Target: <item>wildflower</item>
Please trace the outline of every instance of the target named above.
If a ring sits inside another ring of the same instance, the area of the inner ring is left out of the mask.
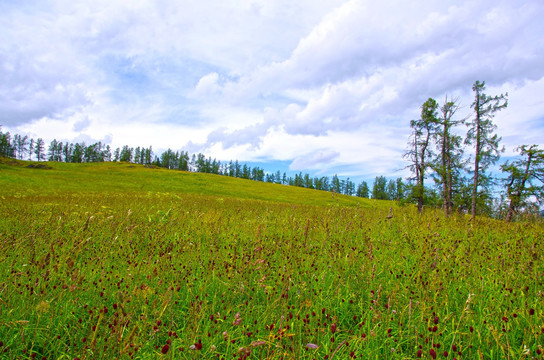
[[[166,344],[162,347],[161,352],[162,354],[166,354],[169,350],[169,348],[170,348],[168,344]]]
[[[317,349],[318,347],[317,345],[312,343],[309,343],[305,346],[309,349]]]
[[[233,325],[240,325],[242,320],[240,316],[240,314],[238,311],[235,315],[235,320],[233,321]]]

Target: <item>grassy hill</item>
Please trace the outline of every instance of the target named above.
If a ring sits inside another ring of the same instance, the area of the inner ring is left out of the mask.
[[[143,193],[148,192],[153,193],[192,194],[243,199],[252,199],[297,204],[371,207],[380,206],[391,206],[390,202],[365,199],[290,186],[260,182],[223,176],[146,167],[128,163],[99,163],[79,164],[48,162],[41,163],[8,159],[0,159],[0,195],[29,194],[51,195],[57,193],[75,192],[80,193]]]
[[[320,359],[507,359],[542,358],[544,349],[544,226],[540,223],[506,223],[480,217],[470,221],[464,216],[444,217],[440,211],[417,212],[413,207],[395,207],[392,203],[337,196],[330,193],[210,175],[144,168],[130,164],[84,164],[32,163],[2,159],[0,171],[0,359]]]

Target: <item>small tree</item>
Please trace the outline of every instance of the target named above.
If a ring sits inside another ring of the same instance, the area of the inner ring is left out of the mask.
[[[110,145],[106,145],[105,149],[103,151],[103,157],[104,161],[106,161],[111,162],[112,158],[112,154]]]
[[[72,164],[73,163],[82,163],[84,159],[84,154],[86,146],[85,143],[76,143],[73,148],[71,159]]]
[[[372,199],[384,200],[388,200],[387,187],[387,179],[383,176],[377,176],[373,184],[372,193]]]
[[[37,161],[41,161],[44,160],[45,156],[44,149],[44,141],[42,138],[38,138],[36,141],[35,148],[34,150],[37,158]]]
[[[29,143],[28,136],[15,135],[16,142],[17,156],[19,159],[23,159],[24,155],[28,152],[28,147]]]
[[[55,139],[53,139],[50,144],[49,148],[48,149],[48,161],[58,161],[57,156],[58,141]]]
[[[8,157],[13,157],[15,153],[15,149],[12,145],[11,140],[11,136],[9,132],[3,133],[1,130],[1,126],[0,129],[0,155]]]
[[[537,145],[528,146],[524,145],[518,148],[520,154],[523,158],[508,164],[508,162],[501,166],[501,170],[508,174],[505,183],[507,196],[509,203],[505,220],[509,222],[517,211],[521,208],[527,205],[527,199],[532,196],[536,197],[537,202],[541,202],[544,196],[544,150],[538,149]]]
[[[32,155],[34,151],[34,148],[35,144],[34,139],[31,138],[29,143],[28,154],[28,160],[31,161],[32,159]]]
[[[369,198],[369,189],[368,185],[366,181],[362,181],[358,186],[357,188],[356,195],[357,197],[368,198]]]
[[[120,153],[119,160],[119,161],[126,162],[131,162],[133,158],[133,148],[131,148],[127,145],[124,145]]]

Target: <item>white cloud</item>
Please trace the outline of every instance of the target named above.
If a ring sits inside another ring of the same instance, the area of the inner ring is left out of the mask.
[[[328,165],[334,160],[339,157],[340,153],[336,151],[332,150],[319,150],[314,152],[302,154],[294,159],[288,168],[295,171],[300,170],[306,170],[310,169],[321,168]]]
[[[193,96],[196,97],[207,97],[219,93],[220,87],[218,84],[219,75],[215,71],[202,77],[198,82],[195,88]]]

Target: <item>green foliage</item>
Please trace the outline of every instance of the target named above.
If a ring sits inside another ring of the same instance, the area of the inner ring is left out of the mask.
[[[367,181],[364,181],[360,183],[357,188],[356,196],[364,198],[369,198],[369,188],[367,183],[365,182]]]
[[[383,176],[377,176],[374,181],[372,191],[372,199],[383,200],[388,200],[389,196],[387,192],[387,179]]]
[[[505,183],[507,191],[507,196],[510,203],[506,217],[506,221],[510,221],[519,210],[535,203],[535,201],[528,203],[529,197],[534,197],[537,204],[541,204],[544,200],[544,150],[538,149],[537,145],[528,146],[524,145],[519,148],[521,158],[511,163],[507,162],[501,166],[501,170],[508,174]]]
[[[424,205],[425,181],[427,169],[431,167],[432,163],[432,151],[431,142],[437,130],[438,122],[438,103],[432,98],[430,98],[421,105],[421,115],[420,119],[411,121],[410,123],[413,133],[408,152],[403,156],[410,161],[409,169],[413,172],[416,182],[412,189],[412,196],[416,199],[418,206],[418,210],[421,211]]]
[[[482,208],[478,206],[478,203],[484,203],[488,208],[490,203],[485,199],[492,197],[485,191],[490,185],[490,177],[485,173],[487,169],[498,161],[500,154],[504,149],[499,146],[501,139],[498,135],[494,133],[496,126],[492,121],[496,112],[506,108],[508,104],[507,99],[508,93],[492,97],[485,94],[485,82],[476,81],[472,89],[475,94],[475,99],[472,105],[474,112],[474,117],[472,121],[468,123],[469,127],[465,143],[475,146],[473,178],[472,206],[471,211],[473,218],[478,211],[482,214]]]
[[[50,169],[27,168],[28,162],[9,160],[0,163],[0,241],[0,352],[4,358],[129,359],[167,358],[194,359],[229,358],[255,359],[374,358],[415,359],[420,351],[425,359],[434,351],[451,357],[492,359],[538,357],[544,343],[541,330],[544,320],[542,286],[543,224],[503,223],[483,218],[447,217],[431,210],[419,215],[413,207],[396,208],[391,202],[374,201],[305,189],[210,175],[153,169],[127,164],[50,164]]]

